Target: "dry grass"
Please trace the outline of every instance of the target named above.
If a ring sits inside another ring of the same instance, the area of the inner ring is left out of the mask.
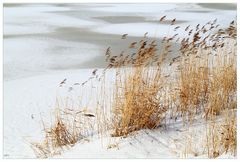
[[[113,125],[114,131],[113,136],[123,136],[127,135],[131,132],[141,129],[147,128],[152,129],[158,126],[163,118],[164,114],[167,110],[166,104],[166,100],[163,95],[164,92],[163,87],[164,81],[162,75],[161,68],[164,57],[157,58],[157,50],[155,42],[148,43],[147,41],[143,40],[139,42],[139,48],[136,53],[137,54],[130,59],[132,60],[125,60],[131,63],[131,67],[124,67],[124,62],[118,61],[114,62],[116,70],[115,90],[113,108]]]
[[[192,122],[194,116],[200,112],[202,108],[202,105],[207,102],[208,98],[209,88],[209,75],[208,60],[203,59],[203,61],[199,56],[199,58],[194,55],[193,55],[186,57],[186,60],[184,56],[183,59],[184,61],[181,62],[180,79],[179,85],[180,89],[180,93],[179,98],[180,104],[177,111],[180,113],[183,118],[183,121],[186,122],[186,120]]]
[[[181,155],[180,157],[186,158],[191,157],[189,158],[194,157],[202,156],[204,153],[202,149],[203,147],[201,143],[199,141],[203,140],[197,135],[200,133],[196,131],[198,130],[189,130],[185,133],[187,134],[182,138],[182,142],[183,148],[178,150],[178,151],[180,150],[184,150],[179,154]]]
[[[51,157],[55,155],[61,154],[63,150],[73,146],[79,141],[90,135],[91,134],[89,133],[94,131],[93,125],[93,121],[91,119],[95,117],[93,114],[87,113],[83,111],[76,110],[64,108],[63,110],[58,107],[57,107],[54,112],[55,117],[53,121],[50,122],[53,123],[48,126],[42,120],[45,136],[44,140],[41,142],[37,142],[31,143],[31,146],[35,153],[38,158],[46,158]]]
[[[237,102],[236,94],[237,90],[236,57],[237,53],[236,46],[236,26],[232,22],[227,30],[219,29],[217,33],[204,37],[205,42],[201,41],[195,42],[194,40],[190,43],[182,42],[182,56],[180,64],[179,87],[180,88],[179,95],[179,105],[177,110],[183,118],[184,123],[190,121],[190,124],[195,118],[195,117],[200,115],[205,117],[210,124],[207,125],[206,136],[206,152],[209,158],[216,158],[225,153],[229,153],[236,157],[236,112],[229,114],[232,110],[237,108],[236,102]],[[225,120],[219,124],[218,117],[224,115]],[[187,150],[191,147],[186,146]]]
[[[94,130],[92,124],[97,126],[96,131],[101,135],[109,129],[113,130],[112,136],[126,136],[132,132],[142,129],[153,129],[161,125],[166,120],[181,118],[184,124],[193,123],[195,117],[203,116],[212,123],[215,123],[217,117],[221,112],[236,109],[236,23],[232,22],[226,30],[220,29],[215,33],[207,35],[205,34],[218,27],[215,19],[202,26],[198,25],[195,27],[187,26],[185,30],[188,37],[181,39],[176,37],[178,34],[168,37],[164,37],[159,51],[156,41],[150,41],[145,37],[138,42],[131,43],[129,47],[130,51],[136,50],[131,54],[123,52],[118,55],[112,55],[110,46],[105,53],[108,65],[103,71],[101,75],[97,73],[97,68],[92,72],[92,76],[81,85],[84,86],[93,79],[97,79],[100,83],[98,89],[100,95],[95,101],[97,106],[95,115],[83,115],[86,117],[96,117],[96,120],[90,124],[78,111],[69,113],[64,110],[64,114],[60,113],[60,108],[55,113],[55,120],[52,125],[48,129],[44,127],[45,139],[42,143],[33,143],[32,146],[38,157],[47,157],[52,156],[61,152],[62,148],[74,145],[78,141]],[[230,152],[236,154],[236,118],[227,120],[224,125],[219,126],[215,124],[210,125],[206,132],[207,140],[207,153],[210,158],[214,158],[224,153]],[[113,89],[107,98],[107,86],[106,72],[111,69],[115,72]],[[180,40],[179,56],[172,58],[169,65],[167,63],[172,51],[172,42]],[[191,143],[187,143],[185,152],[195,152],[187,146],[192,147]],[[108,105],[111,107],[111,111],[107,110]],[[177,19],[173,19],[172,26]],[[174,30],[176,30],[181,27],[175,27]],[[170,119],[167,118],[170,113]]]
[[[223,153],[228,153],[229,151],[232,155],[236,156],[237,152],[237,123],[236,114],[234,114],[234,117],[229,119],[225,119],[225,122],[221,125],[220,129],[221,137],[220,141],[221,145],[223,148]]]
[[[66,121],[60,117],[56,117],[56,120],[54,124],[49,128],[47,128],[43,131],[45,131],[45,138],[43,142],[36,143],[32,143],[32,147],[37,157],[41,158],[45,158],[53,156],[57,154],[60,154],[63,148],[68,148],[66,147],[72,146],[81,138],[81,134],[80,133],[76,128],[72,127],[66,123]]]
[[[212,76],[210,84],[209,93],[209,101],[206,106],[205,113],[206,117],[210,117],[213,115],[219,115],[223,110],[228,109],[236,108],[236,88],[237,82],[236,84],[237,79],[236,70],[236,56],[234,55],[227,55],[229,56],[224,55],[216,56],[220,58],[221,58],[220,62],[224,62],[223,66],[222,64],[218,62],[216,67],[212,70]]]
[[[183,40],[181,44],[181,50],[182,54],[180,63],[179,86],[179,106],[177,106],[177,111],[183,118],[184,123],[188,121],[192,122],[195,116],[204,112],[204,116],[208,118],[212,116],[219,115],[222,110],[227,109],[233,107],[236,102],[236,55],[236,43],[235,34],[230,34],[225,31],[219,30],[220,32],[206,36],[202,38],[194,35],[191,42],[187,41]],[[236,26],[230,25],[230,29],[234,31],[236,28]],[[204,30],[200,30],[196,32],[198,35]],[[223,39],[222,37],[227,37]]]
[[[236,156],[237,146],[237,133],[236,126],[237,128],[236,119],[236,112],[232,111],[230,111],[234,113],[232,114],[228,112],[224,112],[226,113],[225,118],[223,121],[214,121],[209,123],[211,124],[208,124],[206,134],[206,142],[207,154],[209,158],[216,158],[224,154],[230,153],[231,155]]]

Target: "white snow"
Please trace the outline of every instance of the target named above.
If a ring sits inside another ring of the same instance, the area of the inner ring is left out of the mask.
[[[175,5],[175,7],[170,10],[161,4],[159,6],[157,5],[147,13],[141,13],[135,15],[140,15],[146,17],[147,20],[151,20],[157,23],[131,23],[109,24],[104,24],[98,27],[92,29],[92,31],[100,32],[102,33],[117,34],[121,35],[122,34],[127,33],[132,36],[143,36],[144,33],[149,32],[148,37],[162,37],[166,36],[166,33],[173,32],[173,30],[176,26],[180,26],[180,28],[177,32],[181,38],[186,34],[184,30],[186,26],[190,25],[194,27],[198,24],[205,25],[208,21],[212,21],[217,19],[217,24],[220,24],[220,27],[223,28],[227,27],[231,21],[236,19],[236,11],[222,11],[211,9],[204,9],[206,11],[210,11],[205,13],[203,12],[188,12],[190,9],[195,11],[204,10],[200,7],[195,5],[189,5],[192,7],[185,7],[181,5]],[[186,21],[183,23],[176,24],[172,26],[168,24],[164,24],[158,23],[160,18],[165,15],[167,15],[166,20],[172,20],[175,18],[177,19],[175,20]],[[131,10],[137,13],[141,11],[141,7],[132,7]],[[160,9],[155,11],[155,7]],[[116,8],[111,8],[110,12]]]
[[[127,13],[142,14],[140,13],[149,14],[158,13],[160,12],[169,11],[176,8],[178,6],[175,4],[163,4],[165,3],[159,4],[148,4],[144,3],[146,4],[137,4],[139,5],[133,4],[112,4],[108,6],[103,5],[99,4],[97,7],[93,7],[89,10],[99,11],[110,12],[123,13]]]
[[[34,158],[35,156],[33,152],[30,148],[29,143],[42,139],[44,134],[42,130],[41,115],[45,122],[49,122],[49,119],[55,107],[56,97],[66,96],[71,93],[65,93],[64,89],[59,87],[59,83],[65,78],[71,82],[84,82],[89,76],[92,70],[85,70],[69,71],[51,74],[47,75],[40,75],[35,77],[31,77],[9,81],[4,81],[4,151],[5,157],[18,158]],[[31,118],[33,114],[34,119]]]
[[[4,66],[5,70],[4,74],[7,79],[15,79],[27,76],[46,73],[52,69],[66,69],[74,67],[72,66],[77,66],[99,55],[100,51],[100,47],[96,45],[82,42],[73,42],[69,43],[68,41],[58,40],[49,38],[43,39],[44,38],[35,39],[31,38],[24,38],[24,41],[21,41],[21,38],[13,38],[4,40]]]
[[[16,34],[18,35],[23,34],[27,34],[46,33],[53,32],[55,28],[59,26],[66,27],[72,26],[77,27],[90,27],[98,24],[94,22],[89,20],[84,19],[80,19],[63,15],[54,14],[54,11],[67,11],[71,10],[67,7],[55,7],[51,5],[25,5],[27,6],[19,7],[9,7],[4,8],[4,35],[8,35]]]

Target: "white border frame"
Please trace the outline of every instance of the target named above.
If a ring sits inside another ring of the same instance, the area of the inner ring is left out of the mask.
[[[3,4],[6,3],[237,3],[237,9],[238,7],[237,16],[238,25],[239,23],[239,15],[240,9],[239,5],[240,1],[236,0],[183,0],[130,0],[1,0],[0,15],[0,23],[1,21],[0,29],[2,36],[0,42],[0,50],[1,51],[0,61],[2,64],[2,66],[0,66],[0,73],[1,71],[0,80],[0,90],[1,92],[0,97],[1,113],[0,128],[1,134],[0,143],[1,161],[4,160],[12,161],[15,159],[9,160],[11,159],[3,159],[3,105],[3,53]],[[97,160],[104,161],[118,161],[122,160],[129,161],[138,161],[151,160],[149,159],[70,159],[71,160],[84,160],[93,161]],[[237,98],[239,99],[240,95],[240,91],[239,87],[240,85],[239,78],[240,74],[239,56],[237,56]],[[177,161],[194,160],[192,159],[151,159],[153,161],[164,160]],[[240,138],[240,136],[239,132],[240,128],[239,122],[240,120],[237,120],[237,135],[238,143]],[[239,157],[240,153],[239,147],[239,143],[237,145],[237,157]],[[38,160],[40,159],[18,159],[21,161]],[[60,160],[64,161],[68,161],[69,159],[51,159],[51,160],[55,161]],[[239,42],[239,24],[238,26],[237,36],[237,41]],[[212,159],[197,159],[195,160],[202,161],[207,161]],[[240,112],[238,109],[237,114],[237,119],[240,117]],[[238,53],[239,55],[239,52],[240,46],[238,42],[237,47]],[[237,100],[237,105],[240,105],[239,100]],[[228,159],[219,159],[220,161],[223,160],[230,160]],[[238,159],[232,159],[232,160],[236,161]]]

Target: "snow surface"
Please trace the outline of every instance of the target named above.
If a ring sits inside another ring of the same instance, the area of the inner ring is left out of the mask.
[[[109,6],[105,6],[104,8],[104,5],[100,4],[97,6],[103,6],[101,7],[93,7],[89,10],[101,11],[113,13],[111,12],[126,13],[142,14],[140,13],[147,14],[153,14],[161,12],[170,11],[174,9],[179,5],[175,4],[163,4],[165,3],[159,4],[148,4],[144,3],[146,4],[137,4],[139,5],[133,4],[112,4]]]
[[[7,80],[15,79],[34,75],[43,74],[52,70],[65,69],[73,68],[73,65],[77,66],[89,60],[90,60],[99,55],[100,47],[96,45],[82,42],[73,42],[69,43],[68,41],[59,40],[48,38],[41,38],[35,39],[27,37],[26,39],[25,37],[23,42],[20,38],[13,38],[4,40],[4,74]]]
[[[16,7],[4,8],[4,34],[18,34],[16,35],[23,34],[44,33],[46,33],[54,31],[55,27],[60,26],[75,26],[88,27],[93,25],[97,25],[95,22],[82,19],[79,19],[62,15],[54,14],[54,12],[61,11],[67,11],[71,10],[67,7],[57,7],[50,5],[45,5],[41,4],[43,5],[28,5],[21,7]]]
[[[61,97],[62,92],[64,98],[64,91],[66,96],[71,93],[67,93],[59,87],[59,83],[65,78],[66,78],[72,82],[84,82],[91,72],[90,70],[78,70],[76,71],[69,71],[51,74],[49,75],[40,75],[36,77],[31,77],[20,79],[4,82],[4,153],[5,157],[16,158],[34,158],[35,156],[33,152],[30,148],[29,143],[40,140],[44,136],[42,129],[41,117],[48,122],[48,119],[53,111],[55,106],[56,97]]]
[[[148,6],[152,9],[148,11],[147,6],[142,6],[135,8],[131,6],[125,5],[120,6],[116,6],[109,8],[103,8],[110,12],[118,11],[124,10],[122,11],[128,12],[129,10],[134,11],[136,15],[140,16],[145,16],[149,20],[153,20],[157,23],[162,16],[167,15],[166,20],[172,20],[176,17],[176,20],[186,21],[183,23],[177,24],[173,26],[168,25],[170,24],[150,23],[132,23],[110,24],[105,24],[100,26],[96,28],[92,28],[93,31],[106,33],[113,34],[120,34],[127,33],[132,36],[143,36],[143,32],[144,33],[148,32],[149,37],[165,37],[167,32],[169,36],[176,26],[180,26],[180,28],[177,32],[182,39],[185,34],[184,30],[188,25],[192,25],[194,28],[198,23],[203,25],[210,21],[217,19],[217,23],[219,23],[223,29],[228,26],[230,22],[236,18],[236,11],[225,11],[212,9],[203,9],[209,12],[196,12],[204,10],[196,5],[192,4],[188,6],[176,5],[170,5],[164,4],[166,5],[160,5]],[[144,12],[141,12],[143,8],[145,8]],[[187,12],[190,10],[195,12]]]

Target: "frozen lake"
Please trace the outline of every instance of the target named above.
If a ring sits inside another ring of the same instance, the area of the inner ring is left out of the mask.
[[[221,26],[225,26],[236,17],[236,6],[233,4],[200,4],[128,4],[21,4],[11,5],[5,4],[4,9],[4,80],[9,80],[36,75],[44,74],[64,70],[72,70],[84,68],[99,68],[104,67],[104,54],[106,49],[110,46],[118,53],[128,47],[129,42],[139,40],[147,31],[149,37],[153,37],[159,39],[171,30],[168,24],[162,24],[158,23],[159,18],[166,14],[169,19],[177,18],[177,25],[186,26],[189,24],[205,23],[216,18]],[[129,33],[128,39],[121,41],[121,34]]]

